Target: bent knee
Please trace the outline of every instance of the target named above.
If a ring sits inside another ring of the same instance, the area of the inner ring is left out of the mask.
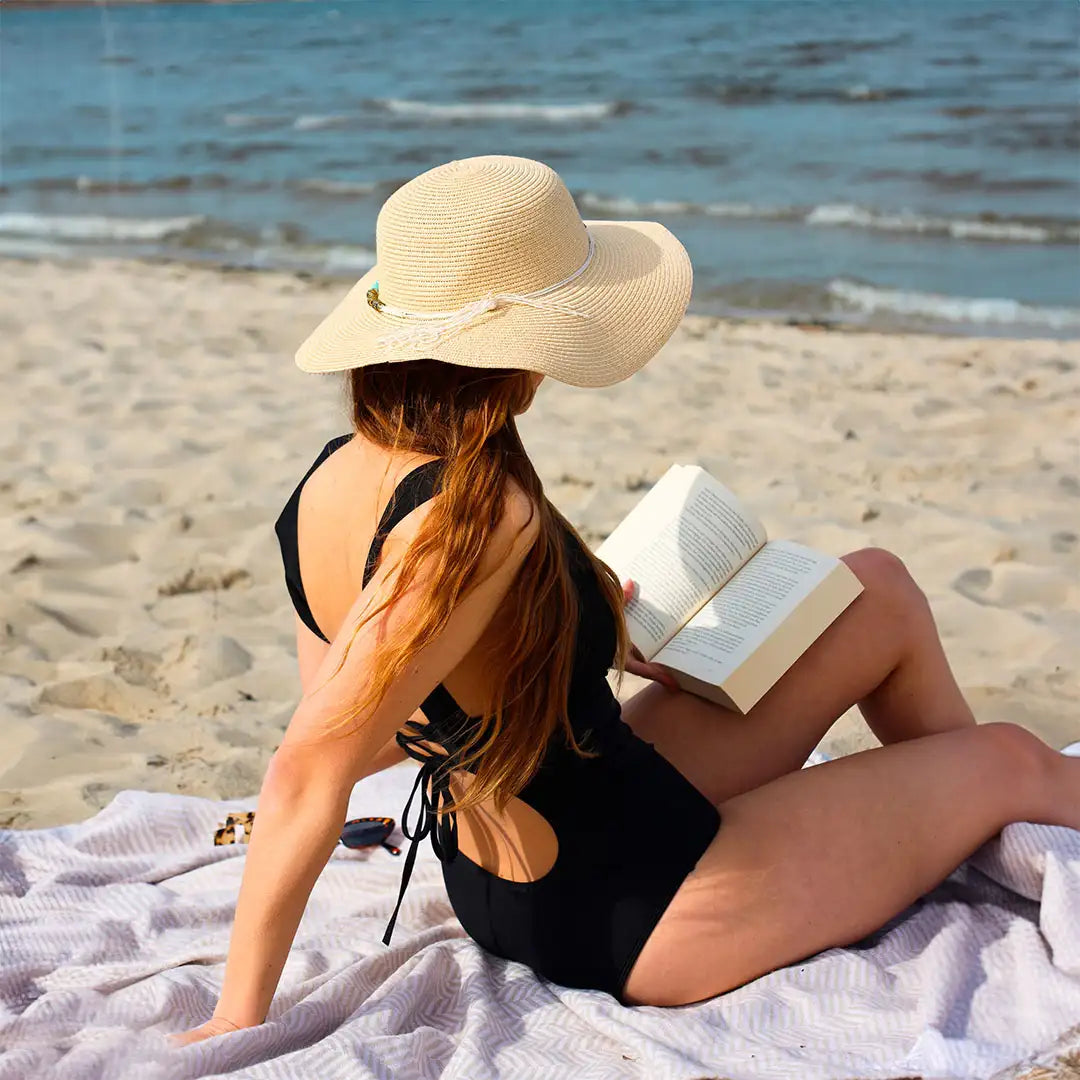
[[[989,755],[999,774],[1010,780],[1034,779],[1040,782],[1050,764],[1048,746],[1034,733],[1018,724],[1005,721],[993,721],[977,725],[969,730]]]
[[[884,586],[895,587],[908,587],[916,584],[903,560],[896,554],[886,549],[878,547],[865,547],[844,555],[842,559],[866,587]]]
[[[866,593],[880,603],[902,610],[926,607],[926,597],[901,558],[888,550],[876,547],[868,547],[843,555],[842,559],[860,580]]]

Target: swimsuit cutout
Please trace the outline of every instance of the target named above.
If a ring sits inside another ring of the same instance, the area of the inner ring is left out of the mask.
[[[448,778],[467,732],[481,718],[468,716],[440,682],[419,707],[428,723],[406,722],[396,736],[397,744],[421,765],[403,813],[402,829],[409,842],[398,899],[382,941],[389,944],[421,840],[430,834],[455,914],[469,935],[493,955],[524,962],[542,976],[565,986],[602,989],[620,999],[623,985],[652,928],[721,825],[719,811],[681,773],[621,719],[621,708],[607,681],[616,645],[614,620],[578,537],[563,527],[568,564],[579,598],[568,713],[576,739],[599,757],[582,759],[557,732],[550,740],[540,769],[517,796],[548,821],[559,843],[554,865],[537,880],[511,881],[483,868],[458,850],[456,813],[440,811],[451,801]],[[296,528],[300,490],[317,466],[354,436],[347,434],[330,440],[296,487],[275,524],[290,597],[303,623],[328,642],[311,613],[300,576]],[[417,466],[398,483],[380,520],[365,562],[364,587],[374,573],[385,537],[406,514],[438,493],[443,462],[438,459]],[[418,821],[411,827],[407,820],[417,791],[421,795]],[[445,755],[419,744],[425,739],[442,745]]]

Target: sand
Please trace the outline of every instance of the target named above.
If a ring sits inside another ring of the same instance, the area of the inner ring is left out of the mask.
[[[0,324],[2,474],[0,485],[0,568],[3,572],[0,704],[5,751],[0,767],[0,827],[36,827],[84,819],[126,787],[230,798],[253,794],[299,698],[294,622],[272,525],[286,498],[327,439],[348,430],[339,376],[304,375],[291,362],[295,347],[349,285],[290,275],[95,259],[73,264],[4,260]],[[1078,342],[960,338],[837,331],[689,316],[660,355],[631,380],[607,389],[576,390],[547,380],[519,426],[549,494],[594,547],[673,461],[701,464],[737,491],[763,518],[771,535],[797,538],[836,554],[876,544],[901,555],[929,597],[958,678],[980,720],[1016,720],[1058,747],[1080,737],[1080,350]],[[877,744],[853,710],[836,724],[824,745],[835,754]],[[623,698],[641,683],[628,676]]]

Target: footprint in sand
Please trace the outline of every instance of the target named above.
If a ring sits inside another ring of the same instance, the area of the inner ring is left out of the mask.
[[[980,567],[966,570],[953,581],[952,588],[966,598],[983,605],[1018,609],[1027,607],[1056,608],[1075,603],[1080,597],[1080,587],[1069,582],[1061,569],[1007,561],[990,568]]]
[[[101,651],[101,659],[111,661],[118,676],[130,685],[144,687],[165,692],[167,688],[157,673],[161,663],[161,656],[155,653],[121,645],[112,647],[104,647]]]
[[[101,673],[48,683],[42,687],[38,700],[40,704],[77,709],[90,709],[110,715],[124,721],[139,721],[145,719],[148,710],[160,704],[159,696],[146,688],[133,686],[112,672]]]
[[[221,681],[233,678],[245,673],[251,668],[253,660],[251,654],[233,638],[223,635],[211,634],[207,635],[187,635],[163,657],[162,670],[173,686],[188,688],[205,688]]]
[[[159,596],[171,596],[230,588],[251,580],[252,575],[246,569],[240,568],[201,569],[192,567],[158,587]]]

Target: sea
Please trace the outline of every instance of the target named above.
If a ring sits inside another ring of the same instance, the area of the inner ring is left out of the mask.
[[[0,254],[28,257],[131,256],[356,278],[374,262],[377,209],[395,187],[435,164],[475,154],[506,153],[538,158],[560,172],[585,218],[660,220],[684,242],[696,269],[691,311],[747,317],[822,321],[941,332],[1072,337],[1080,333],[1080,7],[1077,0],[767,0],[290,0],[286,2],[21,5],[0,1]]]

